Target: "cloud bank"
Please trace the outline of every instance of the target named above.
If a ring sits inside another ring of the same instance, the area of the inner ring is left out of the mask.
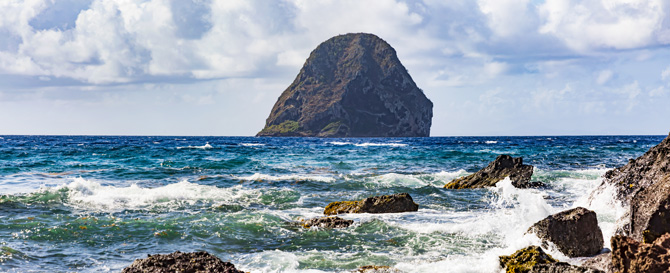
[[[670,4],[662,0],[494,0],[416,1],[382,0],[369,1],[299,0],[270,1],[236,0],[217,1],[209,0],[9,0],[0,2],[0,105],[4,116],[26,112],[24,120],[0,119],[10,125],[5,133],[40,133],[68,133],[64,126],[77,133],[131,133],[121,125],[138,118],[155,123],[156,128],[148,130],[138,129],[137,134],[181,134],[252,135],[260,128],[275,99],[293,78],[312,49],[321,42],[335,35],[353,32],[370,32],[378,35],[395,47],[401,60],[435,105],[434,135],[491,134],[495,135],[621,133],[665,133],[670,124],[659,117],[670,114],[664,105],[670,95],[670,71],[668,67],[670,38]],[[186,125],[169,129],[177,118],[163,119],[147,112],[164,112],[176,105],[184,106],[184,115],[224,129]],[[117,123],[98,127],[91,123],[108,115],[121,119]],[[144,108],[131,117],[108,114],[115,109],[135,109]],[[61,108],[75,104],[84,108],[66,115]],[[228,116],[243,114],[249,121],[239,124]],[[23,109],[40,109],[44,114],[30,113]],[[93,117],[93,121],[74,117],[87,114]],[[76,124],[88,124],[92,131],[83,130]],[[644,117],[648,122],[634,122]],[[209,112],[201,113],[204,104]]]

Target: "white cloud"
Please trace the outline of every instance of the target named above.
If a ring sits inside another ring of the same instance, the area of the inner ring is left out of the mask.
[[[669,89],[664,86],[660,86],[650,91],[649,94],[650,97],[662,97],[667,95],[670,94],[670,89]]]
[[[653,45],[659,43],[668,43],[659,39],[666,30],[661,27],[666,16],[664,7],[668,4],[663,0],[614,0],[610,1],[592,0],[581,1],[571,0],[547,0],[544,4],[540,5],[539,10],[541,16],[545,22],[539,29],[541,33],[554,35],[571,48],[579,52],[587,53],[601,49],[628,49]]]
[[[509,68],[507,64],[503,62],[489,62],[484,65],[484,70],[488,76],[492,78],[502,74],[506,72]]]
[[[665,80],[669,78],[670,78],[670,66],[669,66],[661,72],[661,76],[663,80]]]
[[[479,0],[478,3],[481,12],[487,16],[488,26],[497,35],[504,37],[522,33],[527,35],[523,31],[532,26],[532,20],[535,15],[528,12],[529,0]]]
[[[604,70],[599,73],[597,78],[596,80],[597,84],[602,85],[606,83],[612,79],[613,75],[614,74],[612,70]]]

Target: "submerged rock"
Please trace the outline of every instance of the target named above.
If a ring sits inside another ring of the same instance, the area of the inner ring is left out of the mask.
[[[664,234],[652,243],[641,243],[629,237],[620,235],[615,236],[611,238],[612,252],[612,262],[615,272],[624,273],[653,273],[670,272],[670,234]]]
[[[530,269],[530,273],[604,273],[604,271],[599,270],[585,267],[572,265],[564,262],[555,262],[557,263],[543,264],[537,264]]]
[[[336,36],[322,43],[312,52],[292,84],[279,97],[266,121],[266,126],[256,135],[261,136],[307,136],[330,137],[428,137],[432,120],[432,103],[417,86],[397,57],[394,49],[387,42],[372,34],[356,33]]]
[[[366,266],[362,266],[351,272],[354,273],[401,273],[403,272],[395,268],[388,266],[380,266],[368,265]]]
[[[500,266],[505,269],[505,272],[510,273],[525,273],[529,272],[535,265],[540,264],[546,264],[558,262],[554,258],[547,254],[538,246],[530,246],[523,249],[517,251],[513,254],[509,256],[500,256],[499,258]]]
[[[217,257],[205,252],[200,252],[184,253],[177,251],[170,254],[149,255],[144,259],[137,259],[129,266],[123,269],[122,273],[137,273],[152,272],[163,273],[179,272],[202,273],[212,272],[217,273],[244,273],[243,271],[237,270],[232,263],[222,261]]]
[[[556,245],[560,251],[570,257],[579,257],[592,256],[597,254],[603,249],[603,237],[602,232],[598,225],[596,213],[582,207],[578,207],[573,209],[564,211],[547,217],[531,226],[527,232],[536,234],[544,242],[551,242]]]
[[[533,173],[533,165],[524,165],[522,157],[514,158],[508,155],[500,155],[486,167],[471,175],[455,179],[445,185],[444,187],[450,189],[459,189],[474,188],[493,187],[498,182],[508,177],[512,180],[512,185],[518,188],[524,188],[540,186],[542,184],[538,182],[531,183],[530,180]]]
[[[345,228],[350,226],[355,221],[351,220],[348,220],[337,217],[319,217],[321,218],[316,218],[305,221],[302,226],[306,228],[316,227],[321,228]]]
[[[324,210],[324,215],[334,215],[344,213],[391,213],[415,211],[418,211],[418,204],[414,203],[412,197],[407,193],[401,193],[399,194],[388,195],[369,197],[359,201],[339,201],[328,204]]]

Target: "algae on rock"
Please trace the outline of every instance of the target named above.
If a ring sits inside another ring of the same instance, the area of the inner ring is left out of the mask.
[[[549,255],[544,252],[539,246],[530,246],[523,249],[517,251],[513,254],[509,256],[500,256],[499,258],[500,266],[505,269],[507,273],[527,273],[537,264],[546,264],[558,262],[558,261]]]

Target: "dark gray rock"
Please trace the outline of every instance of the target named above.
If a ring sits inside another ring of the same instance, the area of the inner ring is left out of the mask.
[[[562,262],[556,262],[558,263],[544,264],[537,264],[531,268],[530,273],[604,273],[604,271],[599,270],[591,268],[584,267],[572,265]]]
[[[659,179],[653,184],[635,193],[631,200],[630,209],[630,235],[633,239],[642,241],[648,243],[654,242],[657,238],[666,233],[670,233],[670,173],[664,177]]]
[[[641,243],[627,236],[617,235],[611,238],[612,252],[612,262],[615,272],[624,273],[653,273],[670,272],[670,234],[664,234],[652,243]]]
[[[450,189],[482,188],[495,186],[495,184],[508,176],[512,182],[512,185],[518,188],[525,188],[541,186],[541,183],[537,182],[529,182],[533,173],[533,165],[524,165],[522,157],[514,158],[508,155],[500,155],[486,167],[471,175],[455,179],[445,185],[444,187]]]
[[[330,137],[429,137],[432,120],[432,103],[417,86],[397,57],[395,50],[386,42],[373,34],[357,33],[336,36],[322,43],[312,52],[292,84],[281,94],[266,121],[266,126],[256,135],[261,136],[307,136]]]
[[[200,252],[184,253],[177,251],[170,254],[149,255],[144,259],[137,259],[129,266],[123,269],[122,273],[144,273],[148,272],[163,273],[172,273],[176,272],[191,273],[205,273],[209,272],[220,273],[245,273],[236,269],[234,265],[228,262],[223,262],[218,258],[206,252]]]
[[[324,210],[324,215],[334,215],[344,213],[392,213],[417,211],[419,206],[418,204],[414,203],[412,197],[407,193],[401,193],[399,194],[388,195],[369,197],[359,201],[339,201],[328,204]]]
[[[608,273],[613,273],[614,271],[612,264],[612,257],[611,252],[605,252],[607,253],[602,253],[592,257],[585,259],[581,264],[582,267],[592,268]]]
[[[616,197],[623,205],[631,208],[630,214],[621,219],[619,233],[632,236],[635,240],[641,240],[645,230],[651,230],[650,237],[646,241],[652,241],[664,232],[668,232],[668,228],[655,229],[648,226],[667,221],[667,205],[670,170],[670,135],[656,146],[651,148],[644,154],[636,159],[632,159],[625,166],[608,171],[604,176],[603,181],[593,195],[597,194],[612,186],[616,189]]]
[[[581,207],[561,212],[550,216],[536,223],[529,228],[528,232],[536,234],[541,239],[545,242],[552,242],[563,253],[570,257],[579,257],[592,256],[597,254],[603,249],[603,237],[602,232],[598,225],[596,213]]]
[[[366,266],[362,266],[351,272],[356,273],[401,273],[403,272],[395,268],[388,266],[380,266],[368,265]]]
[[[319,217],[321,218],[316,218],[305,221],[302,226],[306,228],[316,227],[321,228],[345,228],[350,226],[355,221],[351,220],[348,220],[337,217]]]

